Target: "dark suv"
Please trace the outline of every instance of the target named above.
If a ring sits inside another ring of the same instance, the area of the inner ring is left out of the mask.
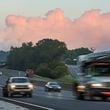
[[[83,61],[82,66],[81,64],[82,72],[81,70],[82,74],[79,76],[79,80],[78,78],[75,89],[76,91],[76,95],[77,99],[85,99],[85,97],[91,99],[89,100],[93,100],[94,99],[94,95],[95,96],[101,97],[104,101],[105,100],[109,97],[110,97],[110,54],[104,55],[100,53],[98,57],[98,55],[94,56],[95,52],[92,57],[93,58],[87,58],[87,60]]]

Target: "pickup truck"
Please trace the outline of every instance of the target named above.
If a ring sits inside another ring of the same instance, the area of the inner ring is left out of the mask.
[[[3,96],[6,97],[10,96],[11,97],[14,95],[19,94],[25,96],[27,96],[32,97],[33,85],[34,84],[30,83],[29,79],[26,77],[10,77],[6,82],[6,83],[2,90],[3,90]]]

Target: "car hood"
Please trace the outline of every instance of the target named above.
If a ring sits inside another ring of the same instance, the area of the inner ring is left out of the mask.
[[[101,76],[99,77],[92,77],[91,79],[92,81],[101,82],[110,82],[110,76]]]
[[[56,87],[57,88],[61,86],[56,85],[52,85],[49,87]]]
[[[19,85],[28,85],[32,83],[12,83],[10,84]]]

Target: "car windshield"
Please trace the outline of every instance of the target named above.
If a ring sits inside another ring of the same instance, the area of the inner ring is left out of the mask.
[[[12,81],[14,83],[24,83],[28,82],[28,79],[26,78],[13,78]]]
[[[49,83],[49,85],[58,85],[58,83],[56,82],[53,82]]]
[[[110,76],[110,65],[102,65],[98,66],[94,66],[91,71],[92,76]]]

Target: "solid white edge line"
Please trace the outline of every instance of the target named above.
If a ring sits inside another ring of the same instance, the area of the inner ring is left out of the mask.
[[[48,110],[54,110],[56,109],[48,108],[43,106],[37,105],[31,103],[20,101],[12,99],[0,97],[2,99],[6,99],[6,100],[15,102],[28,105],[32,106],[37,107]]]
[[[48,108],[43,106],[37,105],[30,103],[25,102],[12,99],[1,97],[2,99],[6,99],[7,100],[16,102],[29,105],[32,106],[42,108],[48,110],[54,110],[56,109]],[[1,90],[3,88],[1,87],[0,87]],[[1,85],[0,84],[0,86],[1,86]]]

